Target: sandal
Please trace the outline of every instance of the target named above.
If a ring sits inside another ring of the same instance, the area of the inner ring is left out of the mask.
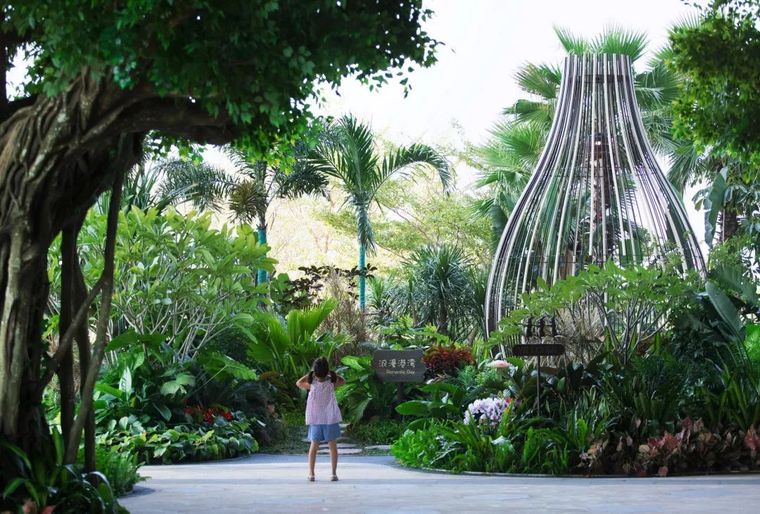
[[[315,476],[313,475],[309,475],[307,478],[308,481],[313,482],[315,481]]]
[[[338,479],[337,475],[333,474],[331,478],[331,481],[338,481]]]

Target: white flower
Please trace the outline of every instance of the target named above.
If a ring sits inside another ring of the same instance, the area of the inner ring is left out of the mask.
[[[502,398],[486,398],[476,400],[469,405],[466,410],[464,416],[464,424],[470,424],[473,422],[494,427],[499,425],[504,412],[510,402]]]

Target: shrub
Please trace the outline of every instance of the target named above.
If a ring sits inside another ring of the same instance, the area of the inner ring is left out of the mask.
[[[145,429],[138,425],[120,426],[98,436],[98,444],[112,449],[118,452],[134,453],[141,462],[167,464],[186,461],[201,461],[216,460],[250,454],[258,451],[258,444],[252,434],[254,420],[234,421],[228,422],[218,417],[213,424],[196,427],[181,425],[171,428],[156,426]]]
[[[64,445],[62,436],[55,429],[32,453],[27,454],[17,447],[0,438],[0,489],[2,493],[0,500],[0,510],[11,509],[18,512],[54,512],[64,514],[77,514],[85,512],[96,514],[120,514],[125,511],[118,503],[106,477],[101,472],[81,473],[78,466],[63,465]]]
[[[663,476],[675,473],[698,472],[716,472],[756,470],[760,467],[760,457],[757,451],[760,447],[760,439],[754,426],[746,430],[728,429],[717,431],[709,429],[701,420],[694,421],[688,417],[680,422],[678,431],[672,432],[666,431],[657,435],[640,440],[633,435],[625,433],[615,434],[596,441],[582,456],[583,466],[587,471],[649,475],[656,474]]]
[[[445,425],[441,422],[432,422],[423,430],[408,430],[391,446],[391,452],[401,464],[412,467],[427,468],[445,468],[450,458],[450,454],[442,452],[441,442],[443,441],[442,430]]]
[[[470,348],[465,346],[454,343],[449,345],[439,344],[432,345],[425,353],[423,357],[423,361],[432,375],[456,375],[461,368],[469,364],[474,364],[474,360]]]
[[[97,468],[107,479],[113,491],[116,496],[121,496],[131,491],[136,483],[145,479],[138,474],[139,464],[136,455],[130,452],[118,452],[106,447],[97,446],[96,451],[96,464]]]
[[[383,418],[390,417],[393,411],[393,406],[397,385],[380,381],[372,368],[370,356],[345,356],[341,361],[344,366],[338,370],[346,378],[346,384],[339,388],[336,393],[345,420],[352,424],[356,424],[376,416]]]

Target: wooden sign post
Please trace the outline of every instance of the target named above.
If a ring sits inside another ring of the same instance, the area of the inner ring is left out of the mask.
[[[540,343],[526,343],[514,345],[512,349],[513,356],[524,357],[536,357],[537,371],[537,382],[536,411],[539,412],[540,406],[541,356],[560,356],[565,353],[565,349],[564,345],[555,343]],[[552,317],[548,324],[551,331],[551,335],[544,334],[547,327],[546,319],[542,316],[535,324],[533,318],[528,318],[525,325],[525,335],[524,339],[535,338],[539,341],[549,337],[553,340],[556,339],[558,335],[557,331],[556,318]]]
[[[422,360],[423,354],[423,350],[377,350],[373,355],[372,366],[379,379],[385,382],[397,382],[397,401],[400,403],[404,401],[403,394],[403,383],[419,383],[423,382],[426,368]]]

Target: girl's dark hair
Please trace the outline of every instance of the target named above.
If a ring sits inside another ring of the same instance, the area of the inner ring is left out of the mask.
[[[335,383],[337,377],[335,373],[329,369],[329,363],[325,357],[318,357],[313,363],[311,371],[309,372],[308,381],[311,385],[315,376],[319,379],[323,379],[329,375],[331,382]]]

